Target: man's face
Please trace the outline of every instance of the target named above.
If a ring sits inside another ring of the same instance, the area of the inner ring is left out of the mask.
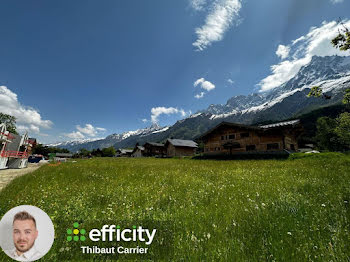
[[[13,238],[14,244],[17,250],[23,253],[31,249],[38,235],[38,232],[33,221],[31,220],[15,220],[13,224]]]

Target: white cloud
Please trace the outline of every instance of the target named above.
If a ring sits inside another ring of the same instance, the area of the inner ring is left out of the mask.
[[[82,133],[78,131],[74,131],[74,132],[66,134],[64,134],[65,136],[71,138],[71,139],[75,139],[79,140],[80,139],[84,139],[85,137]]]
[[[196,94],[194,97],[198,99],[203,98],[205,94],[205,92],[200,92],[200,94]]]
[[[279,45],[277,51],[276,50],[276,55],[282,59],[284,59],[288,57],[290,51],[290,47],[282,45]]]
[[[90,124],[86,124],[85,127],[80,127],[78,124],[76,127],[79,132],[86,135],[91,137],[95,137],[99,132],[103,132],[107,130],[105,128],[95,127]]]
[[[48,120],[43,120],[40,114],[37,110],[27,106],[22,105],[18,100],[17,94],[13,92],[5,86],[0,86],[0,112],[11,115],[16,117],[16,121],[18,130],[22,132],[26,131],[30,131],[37,134],[40,134],[40,128],[44,128],[49,129],[53,125],[52,121]]]
[[[206,18],[205,23],[202,27],[194,29],[197,36],[197,40],[192,44],[198,51],[202,51],[212,44],[212,42],[216,42],[222,40],[226,32],[232,25],[234,21],[238,21],[239,16],[239,12],[242,6],[241,4],[241,0],[223,0],[219,1],[215,1],[211,9],[211,10]]]
[[[234,82],[232,79],[228,79],[227,82],[231,84],[231,85],[235,83]]]
[[[215,89],[215,85],[208,81],[203,78],[200,78],[196,80],[193,85],[196,87],[198,86],[206,91],[206,92],[200,92],[200,93],[195,95],[194,97],[198,99],[203,98],[206,93],[207,92],[211,91],[211,90]]]
[[[151,109],[151,120],[153,123],[157,123],[158,121],[159,116],[163,114],[169,115],[170,114],[181,114],[182,117],[186,116],[186,112],[182,109],[178,109],[173,107],[167,107],[169,108],[163,107],[156,107]]]
[[[149,121],[147,119],[143,119],[141,120],[143,123],[147,123]]]
[[[344,2],[344,0],[331,0],[332,3],[335,4]]]
[[[307,65],[311,60],[313,56],[330,56],[334,55],[343,56],[350,56],[349,52],[340,51],[332,46],[331,41],[338,33],[339,24],[335,21],[331,22],[323,22],[320,27],[312,27],[306,35],[300,37],[292,42],[288,47],[290,51],[286,59],[278,64],[271,66],[271,74],[260,81],[259,85],[260,87],[260,91],[267,91],[277,87],[286,82],[295,76],[301,68],[303,66]],[[343,21],[345,26],[350,27],[350,20],[347,21]]]
[[[94,126],[90,124],[86,124],[85,127],[81,127],[80,125],[76,125],[76,127],[77,131],[72,131],[74,132],[64,134],[64,136],[68,137],[72,139],[82,139],[88,137],[96,137],[97,135],[102,133],[106,131],[106,129],[104,128],[98,127],[94,127]]]
[[[201,11],[203,10],[206,3],[206,0],[190,0],[190,4],[193,9],[197,11]]]
[[[201,88],[207,90],[205,91],[210,91],[214,89],[215,89],[215,85],[210,82],[205,80],[204,78],[199,78],[201,79],[197,79],[194,83],[194,87],[198,86],[199,84]]]

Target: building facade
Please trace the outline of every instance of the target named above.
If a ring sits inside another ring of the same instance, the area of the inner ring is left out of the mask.
[[[188,156],[193,156],[195,153],[196,148],[198,147],[197,143],[191,140],[171,139],[167,139],[166,144],[165,142],[166,153],[168,157],[174,157],[179,156],[177,157]]]
[[[200,138],[204,143],[204,155],[229,155],[243,153],[269,152],[294,151],[298,149],[297,139],[303,131],[299,120],[292,120],[294,121],[289,121],[259,126],[250,126],[237,124],[235,123],[223,122],[218,125],[201,136]]]
[[[144,150],[145,148],[144,155],[147,156],[159,156],[157,157],[165,156],[166,154],[166,148],[165,150],[164,144],[158,143],[148,142],[144,144]]]

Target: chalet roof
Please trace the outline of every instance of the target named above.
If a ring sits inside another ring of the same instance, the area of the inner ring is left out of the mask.
[[[68,153],[56,153],[56,157],[72,157],[73,155],[74,154]]]
[[[298,119],[296,120],[286,121],[282,122],[269,124],[268,125],[264,125],[258,126],[261,128],[265,129],[278,127],[291,126],[296,125],[300,123],[300,120]]]
[[[132,153],[133,151],[133,149],[120,149],[121,154],[123,154]]]
[[[142,146],[137,146],[138,149],[142,151],[146,149]]]
[[[164,144],[151,142],[147,142],[143,145],[146,146],[144,145],[148,144],[152,146],[160,147],[164,147]]]
[[[174,146],[184,147],[188,147],[197,148],[198,147],[197,143],[191,140],[172,139],[167,139],[166,145],[168,143],[169,143],[173,145]]]

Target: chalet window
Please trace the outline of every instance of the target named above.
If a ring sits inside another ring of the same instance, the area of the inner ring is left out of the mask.
[[[235,139],[235,134],[230,134],[229,137],[229,139]]]
[[[256,146],[254,145],[247,145],[246,147],[246,151],[252,151],[256,150]]]
[[[238,143],[233,143],[232,146],[232,148],[241,148],[241,145]]]
[[[240,137],[243,138],[249,137],[249,133],[247,132],[243,133],[242,134],[241,132]]]
[[[270,150],[279,149],[279,144],[277,143],[270,143],[272,144],[267,144],[267,150]]]

